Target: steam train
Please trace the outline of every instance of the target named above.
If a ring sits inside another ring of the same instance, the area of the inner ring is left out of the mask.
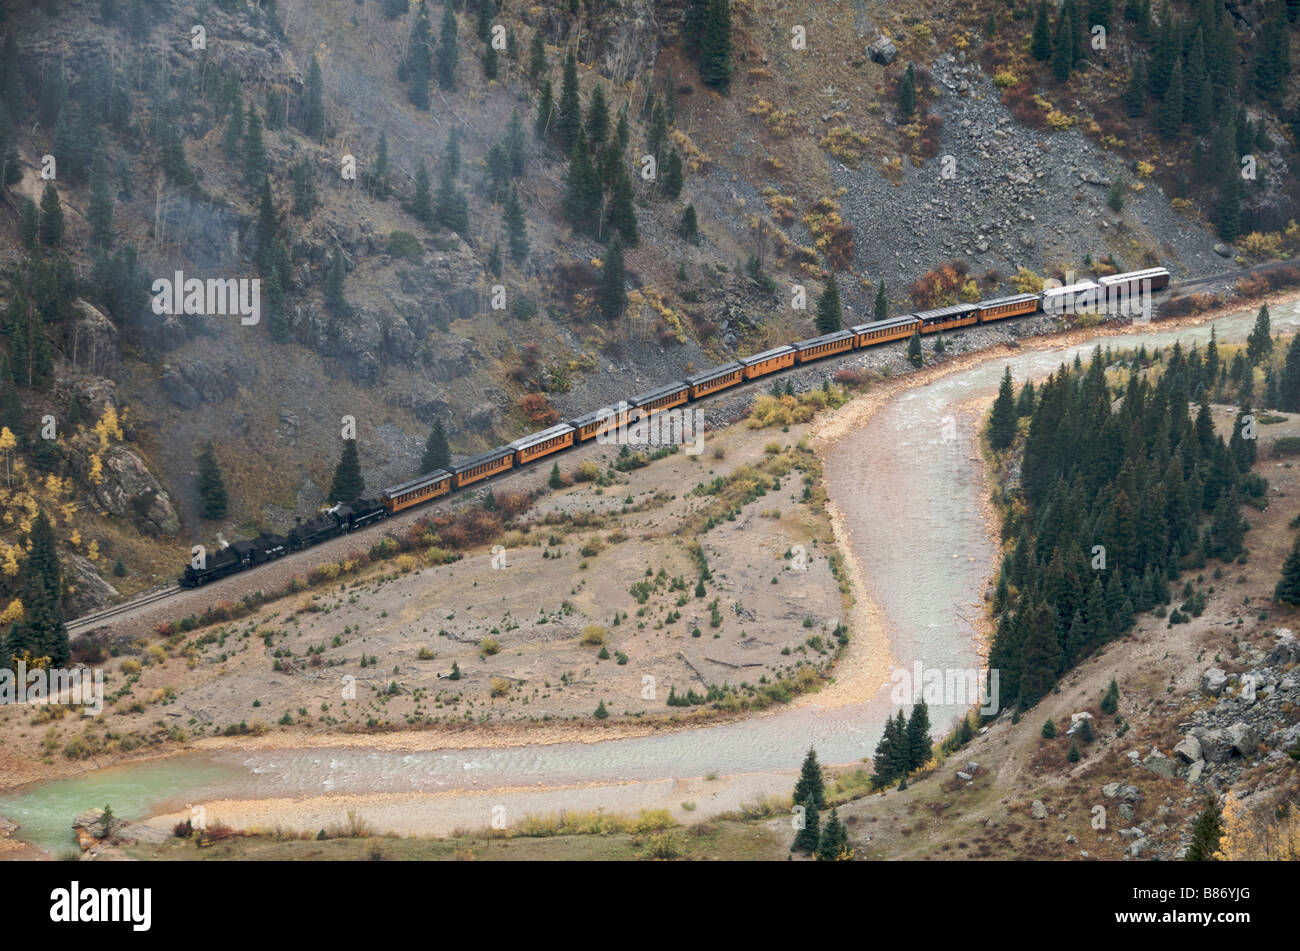
[[[593,411],[381,491],[378,497],[337,504],[311,520],[298,523],[286,536],[263,532],[253,539],[234,542],[208,557],[203,568],[187,566],[178,583],[183,587],[196,587],[320,543],[415,506],[423,504],[660,413],[712,395],[733,386],[842,353],[908,339],[916,332],[927,335],[1041,313],[1129,312],[1141,293],[1165,289],[1171,277],[1166,268],[1150,268],[1046,290],[942,307],[855,326],[760,352],[658,387],[612,406]]]

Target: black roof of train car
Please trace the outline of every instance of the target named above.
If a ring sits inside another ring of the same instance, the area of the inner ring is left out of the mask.
[[[449,466],[449,471],[454,474],[458,474],[483,464],[494,462],[506,456],[513,455],[514,450],[508,445],[495,448],[468,458],[460,463]]]
[[[380,496],[389,498],[425,487],[450,478],[452,473],[444,469],[438,469],[403,483],[383,489]]]
[[[841,330],[796,342],[791,345],[794,350],[798,351],[847,339],[854,337],[852,330]]]
[[[664,385],[629,398],[627,402],[631,406],[636,407],[661,398],[681,392],[687,388],[687,383],[683,381],[676,382]]]
[[[684,382],[688,385],[693,386],[708,382],[720,377],[744,369],[740,362],[731,362],[687,377]]]
[[[793,347],[789,345],[783,345],[746,357],[740,358],[738,362],[745,366],[750,366],[788,354],[792,354],[795,352]]]

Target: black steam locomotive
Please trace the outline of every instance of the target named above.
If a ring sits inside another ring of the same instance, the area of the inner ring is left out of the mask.
[[[386,517],[387,510],[378,499],[358,499],[348,503],[342,503],[305,522],[299,521],[286,536],[263,531],[253,539],[236,541],[207,556],[203,568],[187,567],[177,583],[184,588],[197,587],[246,569],[254,567],[323,542]]]

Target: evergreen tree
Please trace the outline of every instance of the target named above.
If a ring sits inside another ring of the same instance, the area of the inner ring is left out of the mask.
[[[329,496],[333,502],[350,502],[360,497],[365,489],[359,461],[357,448],[355,439],[345,439],[341,456],[335,470]]]
[[[545,41],[541,28],[534,31],[530,47],[529,65],[527,71],[530,78],[533,82],[537,82],[549,69],[546,54]]]
[[[326,118],[323,96],[323,80],[319,60],[313,55],[305,87],[305,106],[303,120],[303,128],[308,137],[320,141],[325,134]]]
[[[1293,336],[1288,348],[1280,379],[1278,409],[1286,412],[1300,412],[1300,334]]]
[[[623,249],[620,237],[616,234],[610,244],[604,260],[600,278],[597,300],[601,315],[606,321],[613,321],[622,315],[627,305],[627,295],[625,289],[625,273]]]
[[[565,179],[565,189],[562,201],[562,209],[568,222],[577,230],[589,231],[598,224],[602,195],[599,180],[585,143],[580,132],[578,139],[571,148],[568,168]]]
[[[279,268],[273,263],[265,280],[265,289],[268,331],[273,341],[280,343],[287,342],[290,338],[285,309],[284,283]]]
[[[548,486],[552,489],[558,489],[562,488],[564,484],[563,479],[558,466],[558,462],[554,463],[548,479]]]
[[[680,196],[683,184],[683,174],[681,158],[677,151],[671,150],[665,163],[665,169],[663,179],[663,194],[672,201]]]
[[[1169,84],[1165,95],[1157,111],[1157,131],[1166,138],[1172,138],[1177,135],[1182,125],[1184,108],[1183,93],[1183,73],[1181,61],[1176,61],[1173,67]]]
[[[1089,0],[1088,7],[1088,25],[1101,25],[1109,32],[1112,26],[1113,6],[1112,0]]]
[[[819,812],[825,809],[825,789],[823,775],[814,749],[810,747],[801,766],[800,777],[796,784],[792,798],[794,803],[804,805],[810,813]]]
[[[610,225],[618,232],[625,246],[634,246],[639,243],[639,231],[634,201],[634,192],[630,173],[624,164],[619,163],[616,167],[610,205]]]
[[[1284,90],[1285,80],[1290,71],[1289,41],[1290,36],[1284,3],[1275,3],[1263,25],[1256,47],[1253,75],[1255,91],[1260,98],[1270,102],[1279,100]]]
[[[909,341],[907,353],[908,360],[915,367],[921,367],[923,363],[923,353],[919,327],[919,322],[914,328],[913,333]]]
[[[427,111],[430,107],[430,99],[429,88],[433,71],[433,46],[431,26],[425,0],[421,1],[408,41],[407,53],[405,60],[409,100],[418,110]]]
[[[551,82],[549,78],[542,80],[539,90],[537,113],[534,126],[535,134],[540,138],[545,138],[552,132],[555,109]]]
[[[1005,370],[991,414],[988,435],[990,446],[996,450],[1004,450],[1012,444],[1017,430],[1018,416],[1009,364]]]
[[[900,115],[906,120],[911,119],[915,113],[916,107],[915,72],[913,63],[909,62],[908,66],[899,84],[898,91],[898,100]]]
[[[680,36],[684,50],[689,57],[698,63],[701,42],[709,12],[709,0],[686,0]]]
[[[319,204],[315,183],[315,176],[309,160],[305,157],[295,165],[292,172],[292,205],[294,213],[305,220],[309,220]]]
[[[1271,355],[1273,348],[1273,341],[1271,335],[1271,325],[1268,307],[1265,303],[1259,310],[1256,321],[1247,341],[1247,360],[1249,365],[1253,367],[1258,365]]]
[[[206,520],[223,519],[228,513],[228,494],[212,442],[207,441],[196,460],[197,472],[196,486],[200,501],[200,517]]]
[[[1119,691],[1117,683],[1114,677],[1112,677],[1100,705],[1101,712],[1108,715],[1115,715],[1118,711]]]
[[[512,187],[507,198],[503,213],[503,222],[507,235],[508,244],[511,257],[517,264],[521,264],[527,259],[529,252],[529,243],[527,238],[524,213],[518,199],[517,190]]]
[[[1145,112],[1145,101],[1147,81],[1144,65],[1145,60],[1139,56],[1134,62],[1130,72],[1129,80],[1126,86],[1123,100],[1126,112],[1131,118],[1140,118]]]
[[[35,247],[39,233],[39,211],[36,203],[30,196],[24,199],[20,232],[23,245],[28,248]]]
[[[696,244],[698,240],[698,230],[697,215],[693,204],[689,204],[684,211],[678,230],[680,234],[684,239]]]
[[[930,733],[931,726],[926,702],[922,699],[917,701],[907,722],[908,760],[908,772],[917,769],[928,763],[934,753]]]
[[[64,234],[64,216],[58,192],[52,182],[47,182],[44,188],[40,204],[39,235],[40,242],[49,247],[58,247],[62,245]]]
[[[1241,203],[1241,188],[1240,179],[1236,174],[1227,176],[1221,188],[1214,215],[1216,232],[1223,241],[1231,243],[1237,239],[1240,233]]]
[[[262,133],[262,124],[256,108],[250,105],[248,114],[243,146],[244,164],[244,180],[251,190],[260,192],[268,171],[268,160]]]
[[[477,34],[480,41],[487,42],[491,32],[493,8],[493,0],[478,0],[477,19]]]
[[[698,63],[701,80],[707,85],[725,94],[728,92],[733,70],[732,57],[733,45],[730,0],[710,0],[700,39],[700,47]]]
[[[1207,796],[1203,809],[1193,826],[1191,843],[1184,855],[1185,861],[1214,861],[1214,855],[1218,851],[1223,832],[1222,815],[1215,797],[1211,794]]]
[[[483,62],[484,75],[487,80],[493,80],[498,77],[499,69],[499,58],[498,53],[495,47],[488,43],[485,47]]]
[[[327,308],[330,312],[339,317],[348,317],[352,312],[351,306],[346,299],[344,287],[346,272],[346,268],[343,259],[343,252],[339,248],[332,257],[328,267],[326,283],[324,291],[324,301]]]
[[[837,809],[832,808],[827,824],[821,835],[816,854],[819,861],[835,861],[852,857],[852,853],[848,846],[847,829],[838,817]]]
[[[1019,705],[1023,708],[1031,707],[1048,692],[1055,683],[1063,659],[1053,609],[1045,604],[1039,603],[1023,607],[1024,640],[1021,650]]]
[[[1183,121],[1190,124],[1198,131],[1204,129],[1210,117],[1213,103],[1211,98],[1205,98],[1208,91],[1206,57],[1203,31],[1198,28],[1194,36],[1183,74]]]
[[[888,303],[885,283],[883,279],[878,284],[874,305],[874,320],[879,321],[887,319],[888,315]]]
[[[1066,3],[1062,7],[1057,26],[1053,44],[1052,66],[1053,74],[1058,82],[1065,82],[1068,78],[1073,67],[1073,42],[1074,26],[1071,19],[1070,4]]]
[[[223,148],[227,158],[233,161],[239,157],[241,142],[245,131],[244,116],[242,98],[236,98],[227,124],[223,141]]]
[[[377,146],[376,155],[373,171],[368,180],[372,193],[377,200],[385,201],[389,196],[391,189],[389,175],[389,167],[388,146],[385,132],[381,132]],[[426,190],[427,188],[427,169],[426,171]]]
[[[431,229],[435,226],[435,217],[428,173],[424,160],[420,159],[415,178],[414,192],[411,202],[410,210],[413,217]]]
[[[579,96],[576,55],[571,51],[563,63],[561,92],[557,108],[558,113],[556,125],[556,131],[560,145],[567,152],[571,152],[582,137],[583,119]]]
[[[428,473],[440,469],[445,469],[451,464],[451,455],[448,442],[443,425],[440,419],[435,419],[434,423],[427,441],[420,465],[420,474]]]
[[[50,667],[65,667],[69,662],[70,654],[62,606],[62,576],[53,529],[44,510],[38,512],[29,537],[30,546],[22,569],[23,583],[19,599],[24,607],[24,616],[12,625],[4,644],[6,659],[27,654],[34,659],[49,657]]]
[[[1283,564],[1280,578],[1275,588],[1273,599],[1280,604],[1300,605],[1300,537],[1296,541]]]
[[[586,137],[591,148],[596,151],[604,144],[606,137],[609,133],[610,124],[608,108],[602,85],[597,83],[590,96],[586,124]]]
[[[525,134],[522,123],[522,117],[517,109],[512,112],[510,121],[507,127],[505,147],[509,163],[510,177],[517,177],[523,174],[525,170]]]
[[[1156,44],[1148,71],[1149,90],[1153,97],[1159,100],[1164,100],[1170,83],[1175,62],[1178,57],[1177,33],[1167,1],[1162,4],[1159,20],[1161,28],[1157,35]]]
[[[1041,62],[1047,62],[1052,58],[1053,46],[1047,0],[1039,0],[1032,37],[1031,53],[1035,59]]]
[[[434,218],[438,226],[464,236],[468,234],[469,225],[468,206],[468,199],[464,192],[456,187],[454,179],[454,164],[449,160],[444,164],[436,199]]]
[[[817,303],[816,327],[819,334],[827,334],[842,329],[842,314],[839,287],[834,269],[832,269]]]
[[[445,2],[440,29],[440,38],[437,67],[438,81],[440,88],[447,91],[453,91],[456,87],[455,73],[458,57],[458,26],[452,2]]]

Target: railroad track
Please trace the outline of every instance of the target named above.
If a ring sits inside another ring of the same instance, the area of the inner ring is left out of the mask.
[[[137,608],[162,600],[180,591],[179,585],[174,583],[149,592],[144,595],[126,602],[69,621],[66,626],[69,633],[90,629]]]
[[[182,590],[178,584],[173,583],[151,591],[130,601],[69,621],[66,626],[69,633],[86,631],[136,609],[168,598]],[[1187,288],[1220,281],[1235,279],[1260,271],[1286,266],[1300,266],[1300,257],[1287,260],[1271,262],[1170,284],[1166,293],[1169,298],[1180,296]],[[748,389],[757,389],[768,385],[768,379],[755,379],[743,382],[733,389],[729,389],[727,395],[733,395]],[[845,354],[839,354],[825,362],[829,365],[839,362],[839,357],[860,352],[855,350]],[[430,508],[457,501],[453,499],[438,499]],[[514,469],[502,474],[506,480],[520,470]],[[719,394],[711,394],[700,398],[699,402],[705,402]],[[473,497],[473,493],[468,493],[460,500],[466,502]],[[367,526],[365,530],[377,528],[385,522],[380,522],[375,525]]]

